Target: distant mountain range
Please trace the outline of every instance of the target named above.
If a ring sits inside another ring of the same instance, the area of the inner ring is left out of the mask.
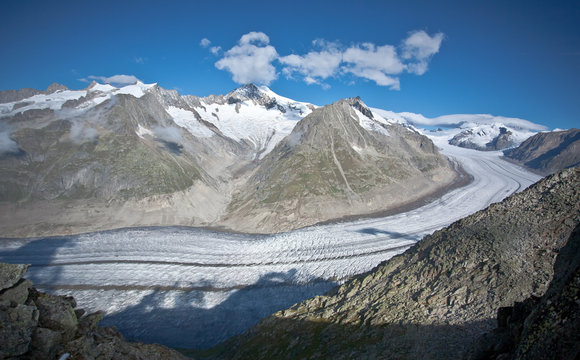
[[[509,159],[525,166],[530,169],[543,175],[551,174],[561,169],[573,167],[580,165],[580,129],[571,129],[566,131],[559,131],[539,133],[525,140],[519,147],[508,149],[504,152],[505,156]]]
[[[452,184],[457,175],[451,165],[435,148],[429,139],[410,128],[375,114],[359,99],[345,100],[323,108],[281,97],[267,88],[248,84],[225,95],[204,97],[182,96],[175,91],[139,82],[122,88],[93,83],[85,90],[70,90],[54,84],[45,91],[26,89],[0,93],[1,144],[0,219],[4,235],[58,234],[119,227],[153,225],[211,225],[252,232],[268,232],[286,230],[333,218],[393,208]]]
[[[201,97],[186,95],[151,84],[138,83],[121,87],[93,82],[87,89],[71,90],[55,83],[46,90],[23,89],[0,91],[0,226],[5,236],[24,236],[74,233],[122,227],[165,225],[210,226],[245,232],[274,232],[288,230],[332,219],[394,209],[421,199],[453,185],[459,176],[454,167],[413,124],[418,115],[370,109],[358,98],[345,99],[323,107],[282,97],[267,88],[248,84],[226,94]],[[466,122],[447,132],[452,139],[464,136],[473,143],[492,142],[494,150],[515,145],[534,133],[530,126],[518,128],[485,120],[485,124],[470,123],[475,127],[466,130]]]

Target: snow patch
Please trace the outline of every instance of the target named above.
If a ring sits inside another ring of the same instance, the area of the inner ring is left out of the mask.
[[[371,119],[358,110],[353,107],[352,108],[358,118],[359,122],[359,123],[365,130],[370,131],[381,134],[386,136],[390,136],[389,132],[382,126],[381,126],[379,122],[372,119]]]
[[[141,82],[138,81],[138,82],[132,85],[125,86],[121,88],[114,93],[119,94],[128,94],[133,96],[137,98],[144,96],[146,92],[157,85],[156,83],[150,84],[145,84]]]
[[[185,128],[188,131],[195,137],[210,137],[216,134],[212,131],[203,124],[198,121],[193,112],[173,106],[169,106],[166,110],[170,115],[178,126]]]
[[[267,155],[282,139],[289,135],[300,120],[312,112],[310,104],[298,102],[278,95],[266,87],[259,87],[260,91],[265,95],[276,100],[277,104],[284,108],[284,112],[275,107],[268,109],[251,101],[231,104],[222,104],[204,102],[208,106],[195,108],[202,118],[216,126],[222,134],[238,142],[246,141],[253,145],[255,152],[260,159]],[[219,118],[215,114],[219,114]]]

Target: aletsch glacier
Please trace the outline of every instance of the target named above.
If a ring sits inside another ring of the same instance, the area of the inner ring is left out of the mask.
[[[247,329],[261,318],[304,299],[323,293],[348,277],[370,270],[381,262],[404,251],[424,236],[527,187],[541,177],[501,159],[501,151],[482,152],[449,145],[450,132],[437,132],[427,134],[444,155],[461,166],[473,179],[468,185],[454,190],[419,208],[392,216],[314,226],[274,235],[252,235],[218,232],[197,228],[166,227],[122,229],[71,236],[25,239],[0,239],[0,261],[32,264],[27,274],[39,288],[61,294],[73,295],[81,307],[91,311],[103,310],[106,314],[104,325],[116,325],[127,338],[179,347],[198,348],[209,347]],[[249,99],[254,103],[268,100],[259,106],[250,106],[242,101],[229,103],[225,97],[213,97],[203,104],[195,97],[178,97],[177,92],[159,91],[173,122],[197,138],[212,137],[216,128],[224,136],[254,148],[254,160],[261,159],[292,131],[297,122],[317,107],[284,98],[265,88],[248,86],[236,90],[240,98]],[[50,94],[38,94],[24,102],[0,104],[2,116],[43,108],[77,115],[122,93],[139,98],[157,86],[138,83],[120,89],[107,85],[96,84],[84,91],[60,91]],[[149,137],[169,138],[176,133],[163,128],[149,128],[138,125],[136,133],[140,138]],[[370,131],[384,130],[362,115],[357,113],[361,126]],[[194,113],[172,105],[180,101],[189,102],[197,108],[199,119]],[[76,133],[77,137],[91,137],[91,125],[86,124]],[[379,122],[405,122],[398,117],[380,116],[373,111]],[[73,109],[63,109],[66,102],[73,103],[82,98],[86,99]],[[273,107],[279,107],[279,112],[267,111]]]
[[[115,325],[130,339],[166,344],[170,346],[196,348],[212,346],[248,328],[264,316],[302,300],[325,292],[343,279],[369,270],[383,261],[402,252],[426,235],[534,183],[541,177],[501,159],[501,152],[482,152],[448,145],[444,139],[433,138],[443,153],[458,162],[474,178],[470,184],[455,190],[426,205],[411,211],[387,217],[315,226],[275,235],[251,235],[223,233],[200,229],[176,228],[126,229],[55,238],[14,240],[2,239],[1,261],[32,264],[28,275],[39,287],[60,294],[72,294],[81,306],[90,311],[104,310],[106,314],[104,324]]]

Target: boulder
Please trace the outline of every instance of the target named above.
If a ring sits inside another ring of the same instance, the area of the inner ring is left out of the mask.
[[[10,288],[4,290],[0,292],[0,300],[3,300],[16,303],[17,304],[24,304],[28,298],[29,294],[29,290],[32,286],[32,282],[27,279],[21,279],[17,284]]]
[[[22,355],[28,351],[34,330],[38,323],[38,310],[33,306],[11,303],[5,300],[0,300],[0,359]]]
[[[0,291],[5,289],[10,288],[16,284],[23,276],[27,269],[29,265],[0,263]]]
[[[46,358],[48,359],[55,358],[58,347],[62,340],[62,335],[57,331],[52,330],[47,328],[38,327],[34,332],[30,346],[30,352],[28,355],[32,358]]]
[[[39,317],[40,326],[61,332],[65,340],[72,340],[77,330],[78,320],[70,300],[66,298],[48,294],[40,293],[35,301],[39,311],[40,311],[40,319]]]

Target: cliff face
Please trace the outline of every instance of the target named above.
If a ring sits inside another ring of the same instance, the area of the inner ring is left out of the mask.
[[[576,166],[580,164],[580,129],[571,129],[566,131],[556,131],[543,133],[539,133],[529,138],[516,148],[507,150],[504,153],[507,158],[525,166],[534,171],[544,175],[550,174],[562,169]]]
[[[459,358],[475,339],[495,326],[497,310],[522,301],[531,296],[543,296],[553,276],[556,256],[580,221],[580,168],[566,170],[545,179],[525,190],[428,236],[407,252],[380,265],[375,269],[348,282],[325,295],[311,299],[270,316],[241,336],[228,341],[208,355],[220,358],[354,358],[440,359]]]
[[[73,359],[176,359],[187,359],[180,354],[160,345],[127,342],[115,328],[102,328],[97,325],[104,315],[100,313],[86,314],[83,309],[76,309],[76,302],[73,297],[55,296],[37,291],[30,281],[22,278],[28,266],[0,263],[0,359],[58,359],[67,354]]]

